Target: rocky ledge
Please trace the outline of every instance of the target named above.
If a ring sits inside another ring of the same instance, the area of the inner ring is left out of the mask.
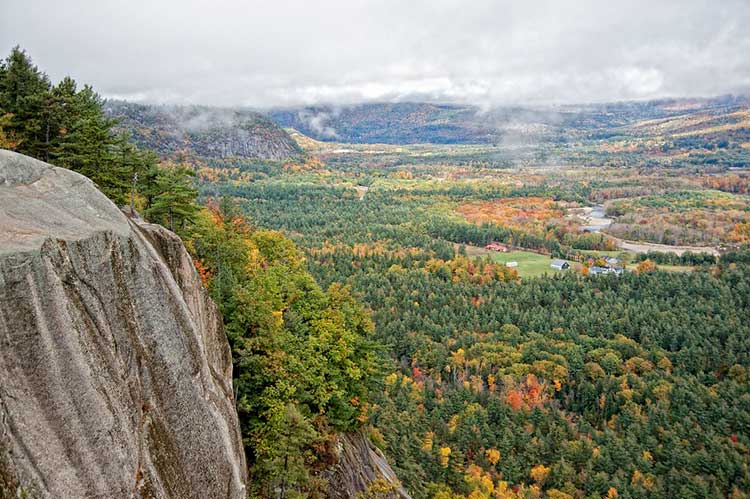
[[[0,498],[21,497],[60,498],[235,498],[245,497],[245,462],[233,397],[230,351],[216,307],[202,287],[191,260],[178,237],[162,228],[125,215],[84,176],[0,149]]]

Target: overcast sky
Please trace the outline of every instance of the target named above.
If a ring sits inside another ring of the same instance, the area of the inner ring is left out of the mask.
[[[104,96],[152,102],[193,103],[263,107],[321,103],[342,104],[366,101],[396,101],[400,100],[471,103],[486,106],[505,104],[570,103],[676,96],[708,96],[729,93],[746,93],[750,87],[750,0],[558,0],[540,1],[431,0],[241,1],[216,0],[0,0],[0,50],[6,52],[19,43],[55,81],[68,74],[92,85]]]

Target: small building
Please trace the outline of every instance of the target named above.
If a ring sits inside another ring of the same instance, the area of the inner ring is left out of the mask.
[[[567,262],[563,260],[559,259],[554,259],[551,264],[550,267],[557,270],[566,270],[570,268],[570,264]]]
[[[601,275],[609,273],[609,268],[597,266],[593,266],[589,268],[589,275]]]
[[[605,257],[604,261],[610,266],[616,266],[620,264],[620,260],[616,257],[608,256],[609,257]]]
[[[492,243],[485,246],[485,249],[493,251],[503,252],[507,252],[509,251],[508,247],[497,243]]]
[[[505,264],[506,268],[507,267],[513,268],[518,266],[518,262],[514,261],[510,261]]]
[[[589,268],[589,275],[597,275],[614,274],[618,276],[623,274],[623,268],[606,267],[594,266]]]

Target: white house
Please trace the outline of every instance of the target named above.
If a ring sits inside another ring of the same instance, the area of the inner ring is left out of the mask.
[[[567,262],[563,260],[559,259],[554,259],[551,264],[550,267],[557,270],[566,270],[570,268],[570,264]]]
[[[595,275],[614,274],[619,276],[623,274],[623,269],[619,267],[618,268],[612,267],[604,267],[594,266],[589,269],[589,275]]]

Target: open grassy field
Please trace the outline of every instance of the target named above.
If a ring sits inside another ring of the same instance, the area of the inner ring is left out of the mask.
[[[467,255],[475,257],[481,257],[490,256],[493,261],[501,263],[517,262],[518,266],[514,268],[518,271],[520,277],[535,277],[545,274],[553,274],[561,271],[550,268],[552,260],[549,256],[527,251],[512,251],[505,253],[497,252],[474,246],[466,246]],[[569,271],[573,271],[573,267],[580,264],[573,262],[568,262],[572,265]]]
[[[502,263],[515,262],[519,263],[516,269],[521,277],[535,277],[547,274],[552,274],[562,272],[549,267],[552,260],[549,256],[527,251],[512,251],[505,253],[497,252],[474,246],[466,246],[467,255],[474,257],[491,257],[494,261]],[[584,253],[599,256],[615,256],[625,263],[626,270],[631,271],[636,270],[637,264],[632,262],[633,254],[617,251],[589,251],[585,250]],[[657,269],[669,272],[692,272],[696,267],[684,265],[672,265],[658,264]],[[568,260],[571,266],[570,271],[576,271],[582,264]]]

